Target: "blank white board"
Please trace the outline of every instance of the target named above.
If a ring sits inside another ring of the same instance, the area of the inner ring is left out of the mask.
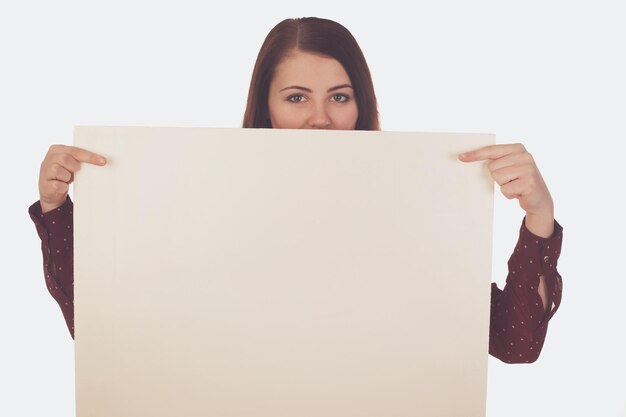
[[[108,157],[107,167],[84,165],[75,178],[75,299],[77,416],[82,417],[163,416],[276,417],[485,416],[494,185],[483,165],[459,163],[456,154],[496,142],[493,135],[482,134],[249,129],[103,127],[76,127],[75,144]]]

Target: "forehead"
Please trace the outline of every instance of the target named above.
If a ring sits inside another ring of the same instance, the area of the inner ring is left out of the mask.
[[[310,87],[316,85],[322,86],[335,85],[346,83],[350,83],[350,79],[347,73],[341,64],[334,58],[323,55],[300,51],[293,51],[284,57],[276,67],[272,81],[272,85],[300,85]]]

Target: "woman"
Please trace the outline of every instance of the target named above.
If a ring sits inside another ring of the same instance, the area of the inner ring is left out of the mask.
[[[316,18],[286,19],[271,30],[262,46],[253,72],[243,124],[244,128],[284,128],[366,130],[379,130],[377,103],[369,70],[359,46],[348,30],[336,22]],[[489,354],[509,363],[532,362],[536,360],[543,345],[549,320],[558,308],[561,296],[561,280],[556,267],[561,245],[562,229],[553,218],[553,203],[549,192],[531,156],[521,144],[489,146],[460,155],[459,159],[464,162],[488,160],[490,172],[506,197],[517,199],[526,214],[521,226],[519,240],[509,261],[507,284],[503,290],[492,284]],[[73,337],[73,276],[72,203],[68,195],[69,185],[82,162],[105,166],[105,158],[85,150],[68,146],[52,145],[41,166],[39,182],[40,200],[28,209],[41,238],[46,281],[50,292],[60,305],[70,332]]]

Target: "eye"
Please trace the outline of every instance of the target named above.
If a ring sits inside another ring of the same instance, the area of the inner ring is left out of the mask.
[[[303,95],[301,94],[293,94],[287,97],[288,102],[289,101],[295,103],[300,103],[304,101],[305,99]]]
[[[332,101],[338,102],[340,103],[347,102],[350,98],[348,95],[344,94],[336,94],[331,97]]]

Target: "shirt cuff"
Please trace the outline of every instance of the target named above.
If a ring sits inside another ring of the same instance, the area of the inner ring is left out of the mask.
[[[525,217],[520,228],[519,238],[515,250],[516,259],[524,259],[524,265],[520,265],[521,267],[532,271],[539,275],[556,273],[557,262],[561,252],[563,229],[561,225],[554,219],[554,230],[552,235],[547,238],[539,237],[528,230],[525,225]]]
[[[536,292],[542,277],[546,280],[548,311],[543,326],[552,317],[560,305],[562,290],[562,281],[557,269],[558,259],[560,255],[563,233],[563,228],[555,219],[553,235],[548,238],[543,238],[535,235],[525,228],[525,218],[521,225],[518,242],[509,261],[509,269],[510,273],[507,281],[516,292],[530,291],[538,296]],[[534,303],[539,306],[538,298]]]
[[[57,208],[44,213],[42,213],[40,202],[38,200],[30,206],[28,210],[31,218],[35,224],[40,235],[42,231],[52,232],[56,229],[60,228],[63,224],[67,224],[67,215],[71,216],[73,211],[73,203],[71,199],[68,195],[62,205]]]

